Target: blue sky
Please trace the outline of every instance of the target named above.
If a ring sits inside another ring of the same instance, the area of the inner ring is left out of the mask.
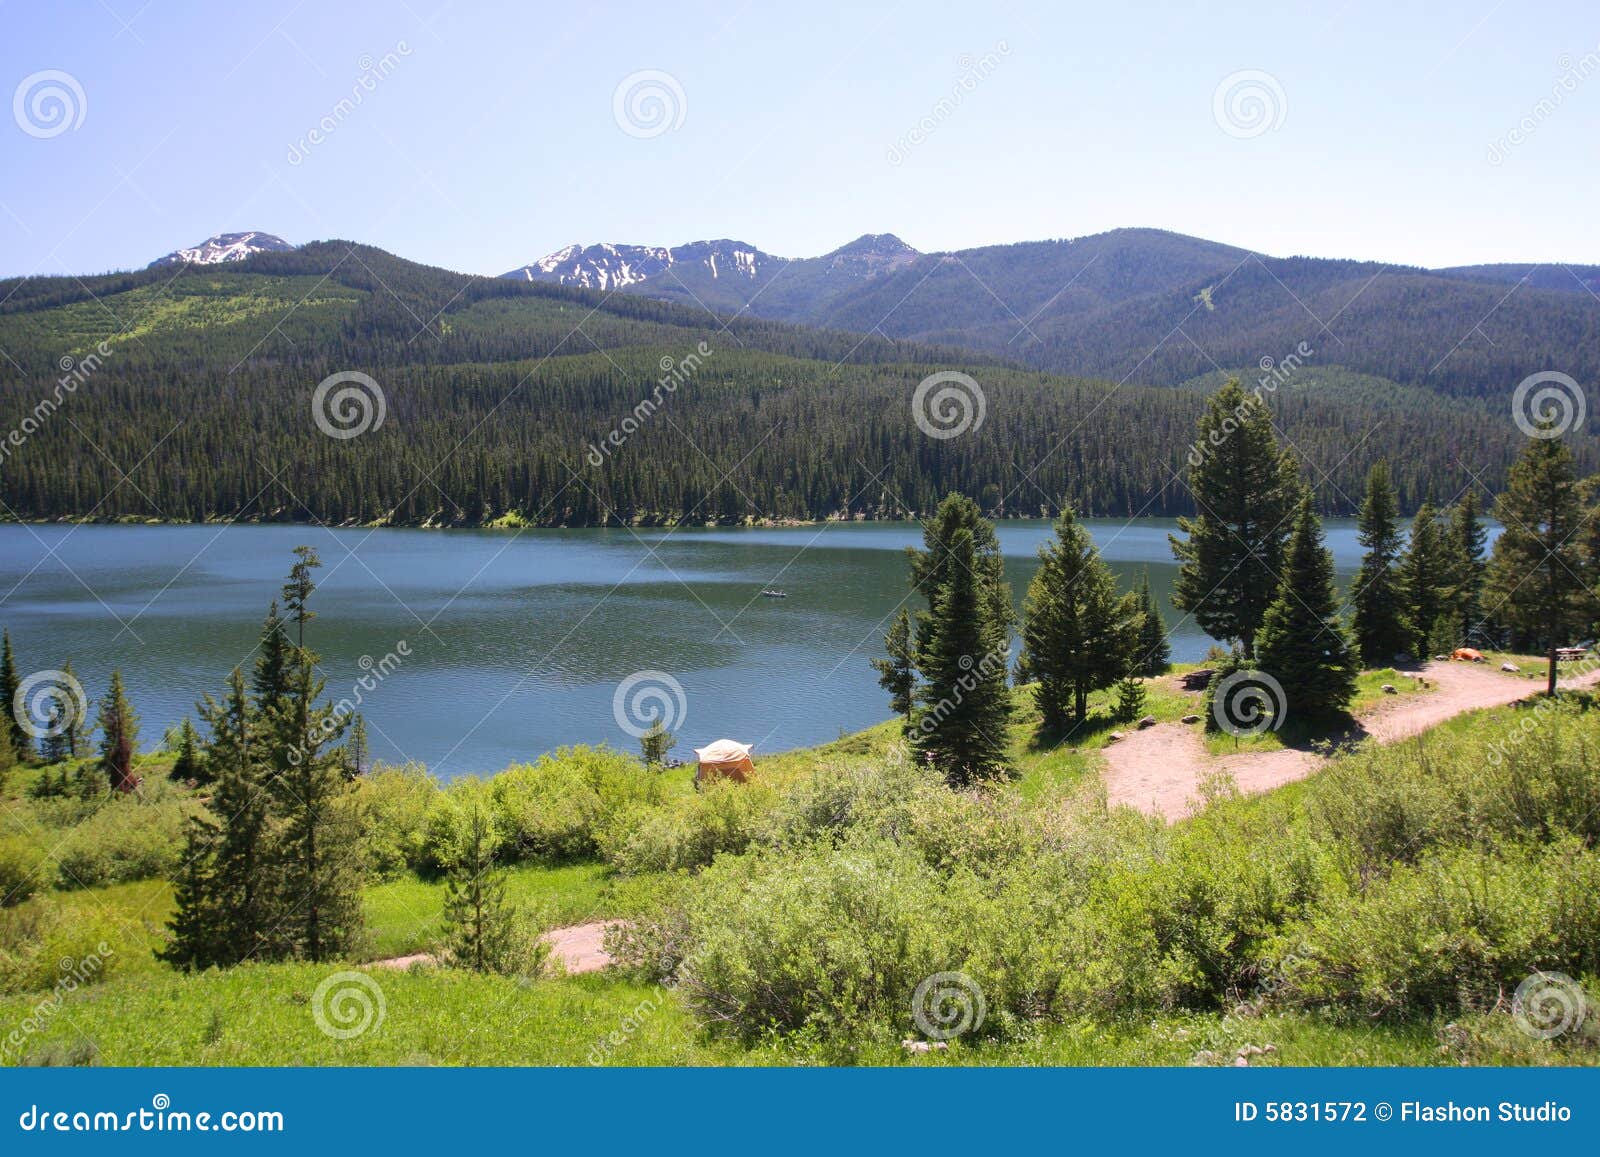
[[[219,231],[260,228],[297,243],[328,236],[365,241],[420,261],[478,273],[500,273],[574,241],[680,242],[727,235],[788,257],[820,254],[864,232],[894,232],[923,250],[1093,233],[1119,226],[1158,226],[1276,253],[1366,257],[1428,265],[1516,260],[1599,263],[1600,9],[1589,3],[1115,4],[872,4],[338,3],[285,0],[213,4],[134,0],[0,0],[0,95],[13,95],[11,115],[0,117],[0,275],[127,269]],[[671,108],[665,131],[620,127],[613,102],[622,79],[649,70]],[[1216,107],[1226,77],[1264,97],[1265,121]],[[28,97],[53,83],[73,108],[64,122],[34,110]],[[345,109],[366,67],[393,62]],[[293,156],[320,122],[334,127]]]

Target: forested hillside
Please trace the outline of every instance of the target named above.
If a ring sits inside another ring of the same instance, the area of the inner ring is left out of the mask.
[[[903,515],[929,510],[946,491],[959,488],[996,515],[1034,515],[1068,496],[1085,514],[1183,514],[1192,504],[1179,478],[1202,400],[1199,392],[1050,376],[986,355],[744,317],[728,323],[695,306],[463,275],[421,266],[369,248],[331,241],[228,265],[0,283],[0,341],[7,372],[0,384],[0,430],[18,433],[0,448],[0,516],[21,518],[316,519],[332,522],[479,523],[509,516],[539,524]],[[1343,372],[1330,353],[1293,373],[1270,398],[1284,435],[1305,458],[1324,510],[1348,513],[1371,461],[1390,459],[1404,505],[1453,496],[1476,475],[1496,488],[1521,439],[1501,400],[1453,399]],[[973,375],[985,395],[983,425],[954,440],[930,439],[912,419],[912,393],[927,373],[957,367]],[[354,438],[328,437],[317,425],[312,393],[325,377],[350,370],[371,375],[383,393],[384,421]],[[660,411],[635,423],[635,406],[654,396]],[[610,431],[624,431],[623,443],[599,450]]]
[[[824,257],[785,261],[765,255],[748,276],[690,263],[627,285],[624,294],[701,303],[718,310],[994,352],[1046,371],[1170,385],[1220,366],[1251,365],[1309,342],[1318,360],[1454,396],[1502,398],[1527,374],[1551,368],[1591,381],[1600,369],[1600,272],[1595,266],[1512,264],[1430,270],[1371,261],[1278,257],[1157,229],[1122,229],[1086,237],[991,246],[948,253],[917,254],[895,238],[865,237]],[[868,270],[843,264],[862,251],[878,255]]]

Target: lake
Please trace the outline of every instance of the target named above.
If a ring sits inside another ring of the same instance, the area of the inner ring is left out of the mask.
[[[607,742],[633,750],[638,744],[613,715],[617,688],[637,672],[664,672],[683,690],[665,684],[683,759],[694,746],[728,735],[770,752],[826,741],[887,718],[889,708],[867,659],[882,654],[883,624],[907,594],[903,547],[921,543],[918,525],[853,523],[789,528],[642,530],[334,530],[305,526],[0,526],[0,625],[10,629],[21,675],[72,661],[92,700],[103,692],[112,667],[120,668],[143,722],[142,744],[152,749],[205,691],[220,694],[229,670],[252,659],[261,620],[292,562],[292,547],[310,543],[322,557],[309,642],[319,653],[330,699],[357,699],[356,680],[365,676],[377,686],[359,693],[377,760],[422,762],[442,778],[495,771],[563,744]],[[1175,661],[1201,658],[1211,641],[1171,609],[1170,519],[1088,520],[1102,553],[1128,585],[1147,570],[1167,618]],[[1020,601],[1049,524],[1017,521],[999,527],[1009,578]],[[1350,520],[1328,520],[1327,531],[1343,582],[1355,572],[1360,552]],[[624,702],[648,703],[663,681],[653,676],[631,684]],[[768,585],[787,591],[784,600],[760,597]]]

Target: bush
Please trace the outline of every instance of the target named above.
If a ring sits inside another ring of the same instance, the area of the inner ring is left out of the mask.
[[[827,1038],[879,1037],[912,1030],[912,994],[925,977],[955,968],[960,961],[937,875],[920,858],[888,843],[838,849],[819,847],[787,855],[764,853],[722,859],[704,872],[686,907],[693,942],[680,968],[681,990],[692,1009],[712,1027],[751,1042],[768,1031],[813,1032]]]
[[[364,858],[369,871],[378,879],[392,878],[407,870],[418,871],[430,866],[428,844],[430,811],[442,792],[438,783],[420,764],[401,767],[386,767],[366,774],[357,781],[356,796],[363,819]]]
[[[1285,979],[1284,998],[1303,1004],[1332,1003],[1373,1016],[1446,1008],[1483,1009],[1497,1005],[1534,971],[1560,972],[1576,977],[1600,971],[1600,855],[1569,838],[1548,846],[1514,845],[1492,851],[1474,848],[1451,849],[1398,869],[1367,887],[1332,900],[1301,924],[1285,932],[1277,967]]]
[[[194,806],[174,797],[158,798],[146,803],[134,797],[112,800],[71,830],[55,853],[59,886],[66,889],[91,887],[171,875],[180,862],[185,817]]]
[[[697,795],[676,798],[663,806],[651,808],[631,807],[618,812],[602,843],[610,862],[623,874],[671,871],[708,866],[718,854],[743,852],[752,844],[777,800],[773,790],[763,785],[720,781],[708,783]]]
[[[42,897],[27,904],[0,911],[0,994],[56,991],[64,994],[100,981],[119,970],[127,953],[116,949],[127,941],[124,932],[106,915],[76,907],[68,914],[58,900]]]
[[[636,808],[660,803],[667,793],[661,776],[646,772],[636,760],[610,749],[579,746],[561,749],[530,764],[515,766],[489,780],[496,808],[505,819],[512,846],[521,856],[554,859],[568,859],[598,854],[611,826],[622,814]]]
[[[31,841],[20,837],[11,837],[0,841],[0,908],[9,908],[23,903],[40,890],[49,887],[53,874],[53,866],[45,862],[48,858],[44,850]]]

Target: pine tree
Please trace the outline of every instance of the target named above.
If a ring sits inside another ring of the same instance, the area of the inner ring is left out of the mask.
[[[1245,656],[1253,656],[1256,637],[1280,580],[1280,567],[1301,485],[1293,458],[1278,446],[1267,407],[1256,395],[1246,395],[1236,379],[1228,381],[1210,400],[1200,422],[1190,461],[1189,487],[1196,503],[1196,516],[1178,520],[1185,537],[1169,536],[1179,568],[1172,602],[1193,616],[1200,627],[1215,638],[1239,642]]]
[[[205,943],[216,945],[211,956],[196,960],[193,965],[228,964],[271,954],[269,931],[278,925],[273,870],[274,863],[267,770],[261,762],[260,723],[246,690],[244,673],[237,667],[231,674],[225,699],[220,704],[208,695],[198,708],[209,733],[202,759],[216,781],[209,807],[218,828],[211,852],[212,908],[217,923]]]
[[[1406,596],[1400,564],[1402,553],[1399,525],[1399,506],[1387,462],[1378,462],[1370,468],[1358,522],[1358,540],[1366,550],[1352,588],[1355,636],[1361,661],[1368,667],[1388,666],[1398,652],[1414,650],[1417,644],[1405,613]]]
[[[309,572],[319,564],[314,551],[302,546],[284,589],[284,604],[295,635],[288,688],[283,698],[264,715],[264,727],[272,737],[268,754],[275,814],[283,818],[276,843],[279,909],[287,914],[276,928],[280,939],[274,952],[323,962],[347,949],[361,928],[360,881],[353,852],[358,845],[354,807],[340,739],[347,720],[321,700],[324,681],[315,674],[316,654],[304,645],[305,626],[313,617],[307,602],[315,587]]]
[[[1469,488],[1450,510],[1448,537],[1452,576],[1451,593],[1455,616],[1460,624],[1459,637],[1470,645],[1481,628],[1481,609],[1486,562],[1487,530],[1483,524],[1478,500],[1474,491]]]
[[[9,729],[13,749],[19,762],[29,759],[32,754],[31,736],[24,728],[16,707],[16,697],[21,681],[18,673],[9,631],[0,633],[0,712],[4,712],[0,724]]]
[[[39,753],[41,761],[47,765],[66,762],[70,759],[70,717],[74,708],[57,696],[51,703],[50,714],[43,733],[39,738]]]
[[[369,743],[367,730],[363,715],[357,712],[353,717],[345,750],[347,777],[354,779],[364,774],[369,765]]]
[[[1585,480],[1580,489],[1580,500],[1582,529],[1579,535],[1579,558],[1584,567],[1580,574],[1587,575],[1589,590],[1587,623],[1583,630],[1585,637],[1592,639],[1600,636],[1600,475],[1594,475]]]
[[[274,600],[263,623],[251,684],[255,712],[265,721],[277,719],[288,693],[293,659],[292,648],[285,621],[280,614],[278,601]],[[288,753],[285,745],[270,749],[274,762],[286,762]]]
[[[1040,563],[1024,601],[1021,670],[1025,677],[1037,683],[1035,697],[1045,732],[1057,734],[1086,719],[1089,694],[1110,686],[1125,674],[1137,647],[1140,622],[1137,595],[1117,593],[1115,576],[1101,559],[1087,530],[1077,521],[1071,506],[1064,505],[1054,528],[1055,537],[1039,549]]]
[[[924,527],[924,548],[906,548],[912,588],[930,603],[949,580],[953,539],[963,529],[972,536],[975,572],[991,618],[1008,629],[1013,625],[1014,613],[1009,586],[1004,582],[1003,559],[998,538],[992,523],[983,517],[980,506],[963,495],[953,492],[943,500]]]
[[[9,727],[0,726],[0,794],[3,794],[8,774],[18,763],[17,754],[15,749],[11,731]]]
[[[75,699],[71,705],[66,734],[68,757],[75,760],[87,758],[90,751],[89,737],[93,726],[85,711],[79,709],[80,705]],[[64,662],[61,669],[68,687],[80,686],[69,658]]]
[[[923,680],[911,739],[913,747],[957,788],[1009,772],[1006,744],[1010,703],[1007,682],[1007,625],[997,617],[991,577],[984,573],[972,530],[962,527],[951,535],[942,585],[933,593],[929,613],[918,621],[917,662]]]
[[[1136,674],[1154,678],[1170,670],[1170,646],[1164,621],[1158,604],[1153,595],[1149,580],[1149,571],[1145,569],[1138,594],[1139,609],[1142,616],[1138,633]]]
[[[102,736],[100,744],[100,768],[112,789],[120,791],[131,791],[139,785],[134,772],[134,759],[137,752],[138,717],[126,698],[120,672],[113,671],[107,693],[101,702],[98,725]]]
[[[1557,677],[1556,649],[1570,641],[1570,633],[1586,625],[1590,589],[1595,585],[1593,573],[1585,575],[1584,560],[1576,539],[1581,529],[1581,509],[1571,453],[1558,437],[1534,437],[1508,473],[1507,485],[1495,504],[1494,515],[1504,528],[1495,543],[1486,574],[1485,597],[1490,614],[1510,627],[1519,643],[1542,646],[1548,657],[1547,694],[1555,694]]]
[[[890,694],[890,711],[905,718],[905,727],[909,729],[915,702],[914,698],[916,674],[912,643],[911,617],[908,611],[903,609],[893,618],[884,638],[888,659],[872,659],[871,664],[879,673],[878,684]]]
[[[505,874],[496,867],[495,857],[499,841],[484,807],[474,802],[464,830],[462,844],[446,880],[442,953],[448,964],[481,972],[514,972],[516,924],[515,912],[505,901]]]
[[[1115,694],[1114,715],[1119,722],[1128,723],[1134,722],[1144,715],[1147,703],[1147,691],[1142,681],[1131,669],[1115,684]]]
[[[209,811],[203,810],[187,818],[180,864],[172,879],[174,910],[168,924],[170,939],[155,953],[157,957],[179,969],[194,970],[237,961],[232,946],[226,938],[228,914],[223,907],[216,872],[216,850],[219,836],[218,823]]]
[[[1284,574],[1277,595],[1262,624],[1257,665],[1282,685],[1288,716],[1314,720],[1345,710],[1354,693],[1359,662],[1340,618],[1332,555],[1323,545],[1323,531],[1307,495],[1301,503],[1286,554]]]
[[[176,752],[173,765],[169,772],[169,778],[178,782],[193,782],[197,784],[211,781],[199,749],[199,737],[189,718],[185,717],[179,726],[176,738]]]
[[[1401,583],[1405,597],[1405,613],[1412,629],[1414,650],[1426,653],[1431,642],[1430,635],[1441,616],[1453,609],[1451,546],[1445,535],[1445,529],[1433,504],[1425,501],[1418,510],[1411,527],[1407,549],[1401,564]]]
[[[640,738],[642,758],[647,768],[658,769],[664,764],[668,752],[676,743],[676,737],[666,729],[660,718],[656,718]]]

